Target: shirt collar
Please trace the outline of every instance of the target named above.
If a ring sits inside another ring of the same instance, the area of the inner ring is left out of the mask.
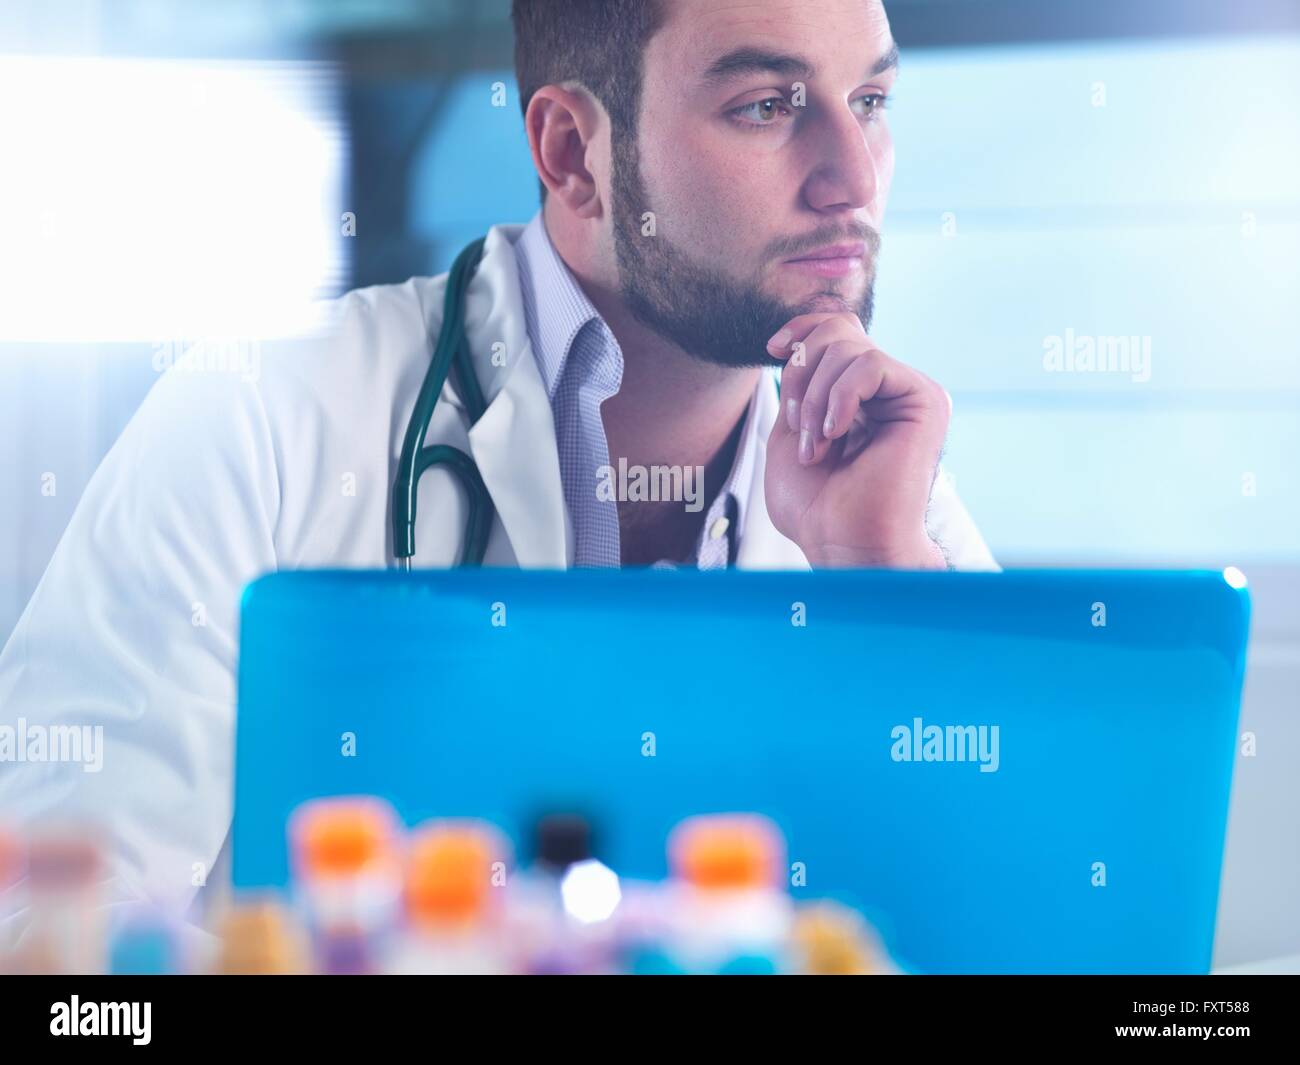
[[[549,398],[553,402],[575,340],[584,327],[595,320],[599,329],[609,333],[608,340],[617,347],[617,342],[596,309],[554,247],[545,226],[543,214],[540,209],[526,226],[516,244],[516,254],[520,261],[521,288],[528,331]],[[545,292],[546,299],[538,299],[538,290]]]

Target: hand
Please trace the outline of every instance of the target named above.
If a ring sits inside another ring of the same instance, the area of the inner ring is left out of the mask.
[[[947,569],[946,558],[925,529],[925,516],[951,412],[951,398],[935,381],[880,352],[867,335],[855,314],[842,312],[806,314],[793,319],[767,343],[771,356],[788,361],[781,371],[781,411],[768,439],[765,484],[767,507],[776,529],[799,545],[812,566]],[[801,342],[802,359],[793,357]]]

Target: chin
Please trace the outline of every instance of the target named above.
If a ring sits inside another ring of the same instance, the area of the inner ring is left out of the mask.
[[[842,295],[821,292],[814,294],[801,300],[795,301],[795,305],[803,308],[802,313],[825,312],[830,313],[847,312],[856,312],[861,299],[851,299]]]
[[[863,301],[864,293],[855,288],[851,289],[847,286],[830,288],[823,284],[786,289],[770,297],[787,307],[799,309],[802,313],[832,311],[856,310]]]

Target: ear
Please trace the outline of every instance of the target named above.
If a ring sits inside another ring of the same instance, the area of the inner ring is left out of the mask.
[[[555,85],[546,85],[535,91],[529,103],[525,117],[525,125],[535,169],[548,192],[548,199],[555,198],[577,216],[583,218],[598,218],[602,213],[600,187],[589,165],[594,139],[608,124],[603,108],[583,89],[571,91]]]

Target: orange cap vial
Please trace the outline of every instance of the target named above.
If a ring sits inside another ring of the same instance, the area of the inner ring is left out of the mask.
[[[350,877],[364,874],[395,861],[397,822],[393,809],[383,800],[371,797],[348,797],[313,800],[300,806],[292,816],[290,832],[298,875],[304,879]]]
[[[435,821],[415,831],[410,838],[406,861],[405,889],[407,913],[411,921],[418,926],[449,928],[470,926],[484,918],[490,906],[506,854],[505,839],[488,824],[470,821]]]
[[[771,888],[783,881],[784,843],[780,830],[768,818],[753,814],[699,816],[686,819],[675,828],[669,838],[669,861],[674,875],[695,887],[709,889]]]

